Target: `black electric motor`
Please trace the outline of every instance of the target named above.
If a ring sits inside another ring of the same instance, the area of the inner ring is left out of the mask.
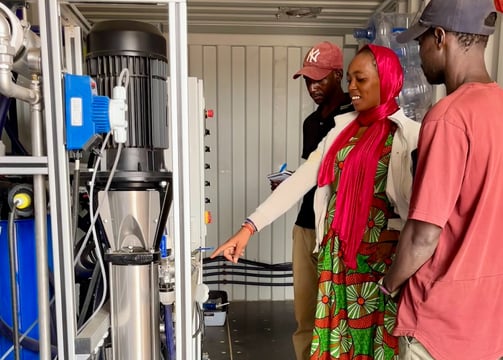
[[[164,149],[168,149],[169,141],[167,94],[167,87],[168,67],[166,38],[154,25],[137,21],[114,21],[98,22],[91,30],[87,38],[87,53],[86,60],[88,75],[95,79],[99,94],[111,97],[113,87],[117,85],[118,78],[123,68],[129,68],[129,80],[127,92],[128,119],[128,139],[122,152],[117,171],[120,179],[120,172],[136,172],[148,177],[155,176],[152,172],[164,171]],[[114,156],[114,149],[110,147],[107,151],[107,168],[110,169]],[[133,174],[129,173],[128,178]]]

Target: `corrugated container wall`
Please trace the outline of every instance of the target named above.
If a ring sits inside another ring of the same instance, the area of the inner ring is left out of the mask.
[[[304,55],[312,45],[324,40],[331,41],[343,47],[343,38],[298,37],[279,36],[227,35],[191,34],[189,38],[189,75],[203,79],[206,107],[215,111],[215,118],[207,120],[207,128],[210,134],[205,138],[205,145],[209,148],[204,161],[211,167],[206,170],[205,178],[210,184],[206,189],[206,196],[211,201],[206,208],[212,212],[213,223],[207,226],[207,246],[217,246],[237,231],[243,221],[271,192],[266,175],[276,170],[283,162],[287,162],[289,170],[295,170],[299,164],[301,151],[301,127],[303,119],[315,109],[302,79],[293,80],[292,75],[301,67]],[[285,215],[251,239],[245,255],[246,259],[271,264],[291,262],[291,230],[297,214],[296,206]],[[245,299],[249,300],[270,299],[277,300],[294,298],[291,286],[220,285],[220,288],[228,292],[230,299]],[[234,280],[257,281],[257,278],[235,276]],[[356,50],[346,56],[349,60]],[[291,278],[284,278],[284,282],[291,282]],[[232,278],[228,275],[220,278]],[[271,280],[258,279],[262,282]]]
[[[307,93],[303,79],[292,80],[292,75],[300,68],[305,54],[312,45],[324,40],[329,40],[344,48],[345,69],[358,48],[351,36],[335,37],[261,35],[233,35],[189,34],[189,75],[203,79],[206,108],[215,110],[215,117],[206,121],[210,134],[204,139],[208,149],[204,161],[211,167],[206,170],[205,177],[210,186],[206,187],[206,196],[211,202],[205,205],[213,214],[213,221],[207,228],[207,246],[217,246],[238,230],[243,220],[272,192],[265,175],[276,170],[283,162],[287,162],[289,170],[295,170],[300,163],[301,145],[301,126],[303,119],[316,107]],[[285,215],[253,237],[248,246],[244,258],[269,264],[291,262],[291,230],[297,214],[296,206]],[[212,285],[228,292],[229,298],[234,300],[293,299],[292,286]],[[503,38],[500,15],[497,32],[491,38],[486,53],[488,68],[493,78],[503,85],[503,47],[499,46]],[[226,274],[219,278],[243,281],[258,281],[256,277],[233,276]],[[400,12],[417,11],[417,5],[411,0],[401,8]],[[442,85],[435,88],[436,100],[446,94]],[[291,278],[285,278],[284,282],[291,282]],[[272,280],[258,279],[262,282]]]

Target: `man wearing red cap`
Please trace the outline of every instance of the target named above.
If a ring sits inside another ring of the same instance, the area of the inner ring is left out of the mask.
[[[341,83],[343,76],[343,55],[340,47],[325,41],[311,48],[306,55],[301,69],[294,75],[294,79],[303,76],[308,91],[318,108],[303,121],[303,143],[302,158],[307,159],[309,155],[335,124],[334,116],[353,110],[349,95],[342,90]],[[313,206],[314,194],[316,186],[305,195],[293,229],[292,262],[293,266],[294,300],[295,315],[298,326],[293,336],[293,342],[296,354],[297,360],[305,360],[309,358],[315,314],[317,290],[317,255],[313,253],[316,244],[315,221]]]

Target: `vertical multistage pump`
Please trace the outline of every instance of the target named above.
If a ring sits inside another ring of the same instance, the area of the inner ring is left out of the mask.
[[[164,153],[168,146],[168,130],[167,81],[168,73],[166,40],[161,32],[150,24],[132,21],[107,21],[95,25],[87,37],[88,53],[86,60],[88,73],[96,82],[98,93],[109,97],[122,69],[127,68],[129,72],[129,81],[126,85],[127,113],[127,140],[122,150],[111,142],[107,145],[104,164],[96,175],[94,187],[102,221],[110,246],[105,257],[109,265],[111,301],[112,343],[114,359],[148,359],[157,360],[160,356],[158,276],[159,247],[171,202],[171,173],[165,169]],[[108,191],[104,191],[110,173],[114,173]]]

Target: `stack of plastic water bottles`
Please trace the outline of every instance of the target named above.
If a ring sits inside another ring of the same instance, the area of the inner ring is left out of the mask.
[[[431,105],[433,98],[433,92],[432,87],[425,78],[421,68],[421,63],[419,55],[419,46],[417,41],[411,41],[405,44],[399,44],[395,39],[398,34],[406,29],[409,25],[410,19],[414,17],[412,14],[378,13],[373,16],[369,21],[367,28],[363,29],[355,29],[353,35],[358,40],[361,45],[371,43],[392,48],[398,56],[404,71],[404,82],[403,87],[398,99],[399,104],[408,117],[420,122]]]

